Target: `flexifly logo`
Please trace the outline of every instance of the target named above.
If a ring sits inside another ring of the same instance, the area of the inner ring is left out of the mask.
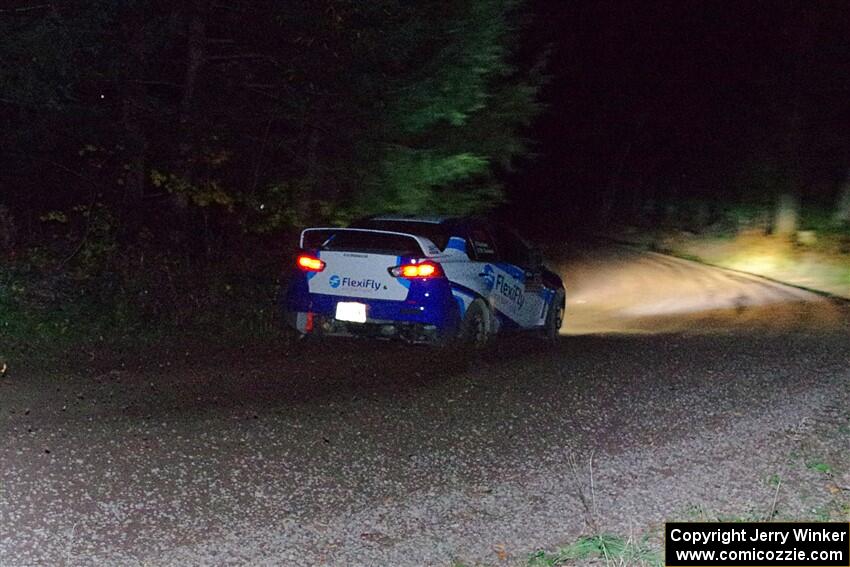
[[[341,277],[335,274],[329,278],[328,283],[332,288],[336,289],[341,287],[351,289],[355,289],[367,291],[376,291],[381,289],[381,283],[371,278],[358,279],[354,279],[347,276]]]
[[[516,304],[518,308],[522,308],[524,301],[524,294],[521,286],[509,282],[503,275],[499,274],[496,279],[495,287],[508,300]]]

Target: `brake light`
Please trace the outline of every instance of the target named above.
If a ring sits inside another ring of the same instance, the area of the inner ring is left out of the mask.
[[[297,264],[300,269],[304,271],[315,272],[321,272],[325,268],[326,264],[322,260],[306,254],[298,255]]]
[[[427,261],[420,263],[414,263],[401,265],[390,269],[390,274],[395,277],[410,278],[421,278],[444,277],[444,272],[438,263]]]

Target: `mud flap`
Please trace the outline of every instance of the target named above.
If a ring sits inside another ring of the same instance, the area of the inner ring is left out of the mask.
[[[311,312],[288,312],[286,318],[286,322],[290,327],[303,334],[311,333],[314,329],[314,314]]]

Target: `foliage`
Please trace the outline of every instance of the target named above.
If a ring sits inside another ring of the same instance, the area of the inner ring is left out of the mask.
[[[34,249],[12,267],[0,265],[0,344],[7,350],[59,351],[86,343],[155,341],[171,335],[188,335],[216,340],[270,335],[277,323],[274,313],[278,271],[277,264],[254,264],[248,270],[228,259],[198,267],[175,255],[148,248],[149,257],[137,250],[130,261],[118,261],[113,257],[109,263],[99,265],[100,273],[93,277],[82,252],[68,261],[69,267],[61,272],[54,270],[58,260],[49,250]],[[133,265],[143,258],[143,265]]]
[[[416,212],[437,208],[458,213],[491,207],[500,200],[498,172],[527,150],[520,133],[538,111],[539,69],[522,73],[510,64],[518,32],[513,24],[522,6],[513,0],[477,0],[460,4],[435,0],[417,3],[327,1],[261,2],[228,8],[207,2],[169,5],[146,0],[117,4],[103,1],[50,6],[1,14],[0,77],[4,132],[24,134],[33,142],[15,152],[16,167],[31,168],[24,181],[35,182],[37,168],[42,178],[38,193],[52,193],[52,204],[74,205],[87,201],[87,183],[67,187],[67,171],[92,181],[108,206],[167,193],[175,198],[160,201],[163,214],[171,214],[174,203],[197,207],[222,206],[242,231],[268,230],[319,217],[340,218],[387,209]],[[187,76],[192,51],[186,52],[186,30],[202,22],[197,76]],[[39,208],[36,194],[14,187],[15,204]],[[302,205],[280,197],[284,188],[295,188]],[[40,163],[41,140],[52,142],[51,156]],[[56,136],[56,127],[74,130],[66,140]]]
[[[3,260],[2,320],[8,334],[77,334],[85,324],[106,334],[111,326],[140,331],[146,322],[195,325],[230,312],[234,325],[271,306],[282,255],[279,243],[296,227],[315,222],[343,223],[376,211],[461,213],[488,209],[501,201],[500,176],[527,148],[521,132],[537,112],[541,70],[514,67],[523,6],[515,0],[427,1],[423,2],[324,0],[165,3],[150,0],[74,1],[0,8],[0,191],[0,254]],[[273,269],[260,251],[278,252]],[[260,272],[259,281],[236,275]]]
[[[429,211],[462,213],[489,208],[499,202],[500,189],[493,175],[495,166],[508,168],[515,157],[525,152],[525,145],[516,132],[528,125],[540,108],[535,101],[540,79],[518,80],[508,60],[512,30],[509,24],[515,5],[503,0],[486,0],[448,5],[439,1],[422,3],[414,19],[417,24],[398,31],[415,38],[409,48],[422,63],[411,73],[394,78],[389,85],[389,94],[400,92],[400,96],[387,96],[387,120],[383,128],[387,134],[380,168],[366,182],[368,189],[363,212],[372,212],[386,208],[402,213]]]

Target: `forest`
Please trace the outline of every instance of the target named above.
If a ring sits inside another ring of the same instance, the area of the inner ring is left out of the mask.
[[[64,334],[85,311],[92,327],[140,329],[143,321],[164,321],[182,325],[199,317],[221,319],[219,308],[231,305],[241,321],[257,308],[272,311],[271,295],[295,229],[315,222],[338,224],[376,212],[461,214],[488,210],[503,200],[502,174],[528,150],[527,129],[540,110],[537,93],[544,81],[544,52],[518,55],[518,43],[530,14],[518,1],[502,0],[400,2],[389,0],[366,2],[333,0],[185,2],[95,0],[83,2],[27,3],[0,9],[0,254],[0,310],[18,310],[4,324],[25,326],[34,310],[52,313],[39,327]],[[248,289],[259,294],[259,302],[251,305]]]

